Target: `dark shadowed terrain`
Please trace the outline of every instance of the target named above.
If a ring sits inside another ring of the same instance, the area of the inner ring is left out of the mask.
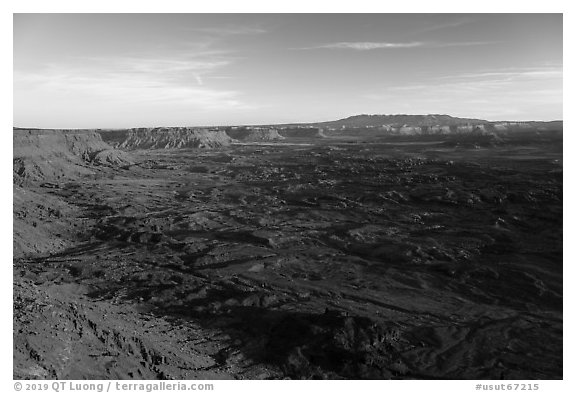
[[[397,133],[387,138],[374,137],[375,130],[322,130],[285,127],[277,130],[215,130],[215,139],[207,132],[146,130],[105,132],[14,130],[14,378],[108,379],[215,378],[494,379],[558,379],[563,377],[562,228],[562,133],[549,130],[496,133],[494,127],[448,136]]]

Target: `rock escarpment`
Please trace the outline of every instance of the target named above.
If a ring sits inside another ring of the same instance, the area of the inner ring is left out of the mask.
[[[97,132],[89,130],[22,129],[16,128],[13,131],[13,162],[14,184],[21,184],[28,181],[51,180],[73,177],[83,174],[89,174],[93,172],[92,165],[104,165],[108,166],[125,165],[131,162],[130,157],[124,152],[116,150],[102,140],[101,136]]]
[[[286,139],[281,135],[280,135],[276,129],[270,128],[231,128],[233,129],[226,130],[226,134],[235,140],[242,142],[264,142],[268,141],[281,140]]]
[[[116,145],[118,148],[127,150],[146,149],[196,148],[216,148],[226,146],[230,144],[232,140],[224,131],[187,127],[161,127],[159,128],[139,128],[115,131],[101,132],[102,136],[104,140]]]
[[[312,127],[288,127],[280,130],[279,133],[282,136],[286,138],[300,138],[319,139],[327,137],[324,133],[323,129]]]
[[[71,193],[70,189],[63,190],[67,187],[72,187],[72,183],[85,176],[92,176],[107,167],[117,167],[131,164],[131,159],[128,153],[114,149],[102,140],[101,136],[96,131],[84,130],[20,129],[15,127],[13,135],[13,251],[15,256],[32,255],[63,250],[71,244],[77,224],[74,220],[77,215],[77,207],[66,202],[55,195],[59,192]],[[46,192],[47,188],[54,192]]]

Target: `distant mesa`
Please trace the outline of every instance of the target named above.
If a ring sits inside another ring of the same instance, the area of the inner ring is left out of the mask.
[[[419,115],[395,114],[397,115],[372,115],[362,114],[330,122],[316,123],[317,126],[332,127],[368,127],[389,126],[396,129],[404,127],[433,127],[460,126],[481,125],[491,123],[488,121],[479,119],[463,118],[459,118],[448,115],[437,114]]]
[[[443,135],[463,133],[487,133],[495,131],[526,130],[562,130],[562,121],[541,122],[535,121],[520,122],[508,121],[490,121],[479,119],[453,117],[449,115],[436,114],[420,115],[407,115],[403,114],[393,115],[367,115],[363,114],[334,121],[306,124],[310,126],[315,126],[328,131],[359,129],[369,129],[376,130],[384,134],[415,135],[438,134]]]
[[[399,114],[395,115],[368,115],[364,114],[327,122],[275,125],[280,134],[289,138],[307,138],[311,139],[328,138],[352,141],[374,140],[390,138],[394,140],[419,137],[430,140],[445,141],[449,145],[468,147],[492,146],[510,141],[518,141],[528,138],[534,141],[551,138],[562,139],[563,121],[544,122],[540,121],[492,121],[470,118],[460,118],[442,114],[414,115]]]

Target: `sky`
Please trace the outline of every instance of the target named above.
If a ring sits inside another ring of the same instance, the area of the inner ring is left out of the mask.
[[[49,128],[104,128],[260,124],[327,121],[359,114],[444,114],[493,120],[562,120],[563,43],[562,14],[14,14],[13,69],[14,126]]]

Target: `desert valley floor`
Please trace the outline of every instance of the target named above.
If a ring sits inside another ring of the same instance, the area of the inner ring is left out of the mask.
[[[32,167],[15,170],[14,205],[14,378],[161,379],[367,378],[436,379],[562,379],[562,150],[552,146],[515,145],[472,149],[455,147],[433,141],[362,143],[323,141],[277,141],[268,143],[240,143],[216,149],[160,149],[131,151],[131,162],[121,165],[97,165],[83,161],[75,162],[73,174],[26,178]]]

